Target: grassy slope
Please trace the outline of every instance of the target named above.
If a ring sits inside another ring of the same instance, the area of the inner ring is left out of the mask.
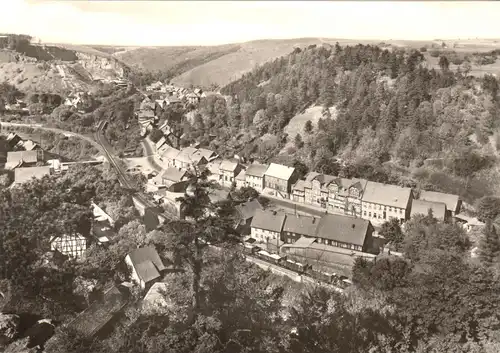
[[[220,46],[194,47],[185,46],[171,47],[152,47],[134,48],[117,52],[113,55],[118,59],[132,66],[153,71],[158,70],[164,71],[174,69],[178,66],[182,66],[182,72],[186,71],[216,59],[238,49],[240,45],[234,44],[229,44]]]

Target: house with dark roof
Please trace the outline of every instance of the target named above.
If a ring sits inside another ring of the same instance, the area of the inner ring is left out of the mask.
[[[304,236],[309,237],[315,238],[320,219],[313,217],[300,215],[296,215],[287,215],[284,224],[282,232],[282,239],[284,243],[293,243],[299,239]]]
[[[459,214],[461,209],[462,201],[458,195],[449,194],[445,193],[430,191],[426,191],[421,191],[419,196],[419,200],[422,200],[432,202],[441,202],[446,204],[447,213],[447,217],[454,217]]]
[[[113,329],[113,325],[117,320],[125,307],[128,304],[131,297],[130,291],[128,287],[121,285],[116,286],[114,285],[105,291],[102,299],[94,301],[87,309],[82,312],[72,321],[68,325],[69,328],[75,330],[87,338],[98,337],[106,337]]]
[[[161,220],[159,216],[163,211],[161,208],[157,207],[147,207],[144,209],[143,222],[144,224],[147,232],[157,229],[157,227],[161,224]]]
[[[253,163],[246,169],[245,176],[245,186],[251,187],[260,192],[264,189],[264,175],[269,166],[269,165],[265,164]]]
[[[411,203],[413,199],[413,193],[411,188],[402,187],[394,185],[385,184],[369,181],[366,185],[362,198],[362,206],[363,218],[367,219],[376,224],[380,224],[394,217],[402,222],[410,218]]]
[[[430,209],[432,211],[433,217],[440,221],[444,221],[448,218],[446,217],[447,211],[446,204],[442,202],[434,202],[422,200],[412,200],[411,213],[411,218],[418,214],[425,216],[427,216]]]
[[[222,160],[219,166],[219,169],[221,177],[221,181],[222,185],[227,186],[231,186],[235,179],[238,174],[244,169],[242,165],[236,160]]]
[[[331,214],[326,214],[320,219],[316,233],[317,242],[322,244],[365,252],[369,252],[372,248],[372,236],[374,229],[370,221],[364,219],[347,216]]]
[[[154,247],[148,246],[150,247],[145,247],[136,249],[127,255],[125,261],[131,270],[131,274],[132,280],[138,284],[143,290],[148,289],[154,282],[160,278],[162,273],[166,269],[158,253]]]
[[[22,139],[17,133],[12,132],[10,132],[6,139],[8,143],[9,149],[14,149],[22,140]]]
[[[286,216],[284,213],[279,213],[275,211],[256,210],[253,218],[251,222],[251,237],[255,239],[260,242],[264,242],[280,240],[282,231]]]
[[[264,210],[263,206],[260,203],[257,199],[253,199],[253,200],[239,204],[235,208],[237,215],[237,230],[240,234],[245,235],[249,235],[251,232],[251,223],[254,216],[257,210]]]
[[[284,198],[290,198],[288,196],[291,192],[292,185],[298,180],[298,174],[295,168],[282,165],[274,163],[271,163],[267,169],[264,174],[264,188],[272,192],[276,196]]]

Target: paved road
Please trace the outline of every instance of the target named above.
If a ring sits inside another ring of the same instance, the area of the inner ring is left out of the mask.
[[[159,172],[160,172],[164,169],[156,162],[155,157],[155,153],[151,143],[149,139],[145,138],[141,143],[143,147],[147,160],[150,165],[151,169],[153,169]]]
[[[104,154],[103,147],[98,143],[90,136],[77,133],[70,131],[63,130],[58,128],[54,128],[46,127],[40,124],[32,124],[18,123],[4,122],[0,122],[1,126],[20,127],[29,127],[61,134],[70,134],[74,136],[87,141],[97,148],[100,152]]]
[[[285,199],[280,199],[272,197],[269,197],[269,196],[265,194],[261,194],[261,197],[268,199],[270,202],[276,205],[281,206],[287,209],[294,210],[296,207],[297,211],[298,211],[306,213],[312,215],[320,217],[324,215],[326,210],[320,210],[306,205],[294,203],[293,201]]]

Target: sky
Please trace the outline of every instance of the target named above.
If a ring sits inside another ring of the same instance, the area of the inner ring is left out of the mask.
[[[363,1],[258,1],[100,1],[0,0],[0,32],[29,34],[47,43],[95,44],[143,46],[182,45],[214,45],[262,39],[302,38],[309,37],[388,40],[393,39],[419,40],[471,38],[500,38],[500,26],[497,21],[500,11],[500,2],[469,1],[465,2],[437,2],[432,1],[418,2],[401,1],[391,2]]]

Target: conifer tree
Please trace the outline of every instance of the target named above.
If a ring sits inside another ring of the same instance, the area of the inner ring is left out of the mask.
[[[479,257],[482,263],[487,266],[491,266],[498,258],[500,254],[500,240],[495,227],[489,221],[484,228],[480,243],[479,250]]]

